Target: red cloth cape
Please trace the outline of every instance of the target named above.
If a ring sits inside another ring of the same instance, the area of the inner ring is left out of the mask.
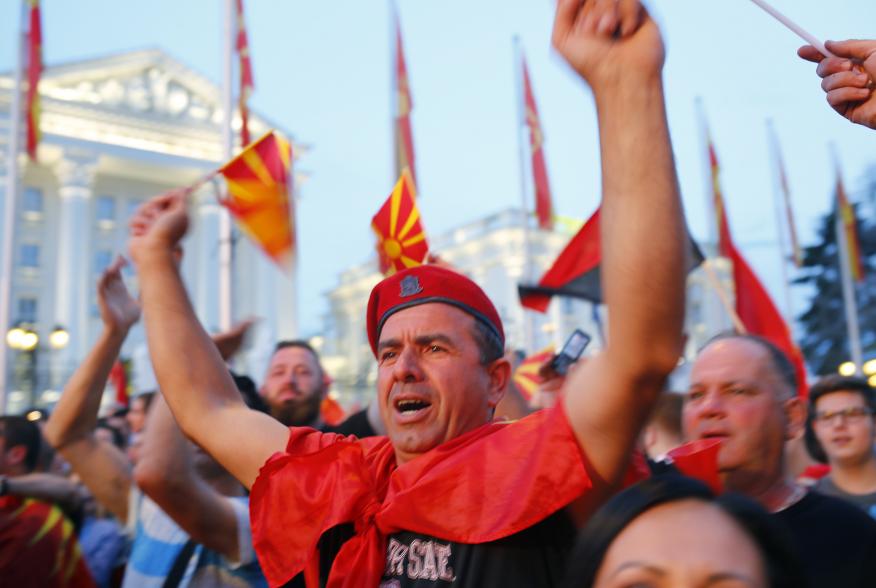
[[[344,543],[335,559],[327,581],[327,588],[355,588],[378,585],[385,567],[386,545],[388,535],[403,530],[438,537],[446,541],[472,544],[490,542],[518,532],[537,523],[582,495],[592,484],[585,471],[584,457],[560,403],[556,408],[540,411],[514,423],[490,423],[452,440],[397,468],[390,440],[384,437],[362,439],[293,427],[285,453],[276,453],[265,463],[252,489],[250,504],[253,540],[264,574],[272,586],[281,585],[313,563],[322,533],[341,523],[354,523],[355,537]],[[486,503],[496,508],[483,508]]]

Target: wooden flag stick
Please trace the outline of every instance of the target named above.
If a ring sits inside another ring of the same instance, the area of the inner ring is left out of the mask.
[[[708,282],[716,292],[723,307],[730,317],[734,325],[735,330],[740,334],[747,334],[747,329],[731,303],[728,295],[725,289],[721,284],[719,278],[711,267],[711,260],[706,259],[702,265]]]
[[[750,0],[808,43],[814,47],[823,55],[827,57],[835,57],[832,53],[827,50],[821,41],[785,16],[764,0]]]

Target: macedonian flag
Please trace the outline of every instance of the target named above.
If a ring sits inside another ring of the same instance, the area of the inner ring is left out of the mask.
[[[41,15],[39,0],[28,0],[29,6],[29,26],[27,50],[27,73],[28,87],[26,97],[26,150],[30,159],[35,161],[37,157],[37,147],[41,138],[40,121],[41,104],[38,86],[43,68],[42,55],[42,38]]]
[[[371,226],[377,237],[377,249],[381,272],[388,276],[398,271],[423,264],[428,252],[428,246],[420,220],[413,183],[409,171],[405,169],[389,197],[372,220]]]
[[[227,181],[228,195],[222,203],[233,215],[241,229],[271,258],[285,270],[291,261],[295,240],[290,187],[291,145],[273,130],[250,145],[237,156],[219,170]]]
[[[524,359],[518,367],[514,370],[513,377],[513,382],[527,401],[532,399],[544,379],[539,374],[539,368],[553,357],[555,349],[553,345],[547,347]]]

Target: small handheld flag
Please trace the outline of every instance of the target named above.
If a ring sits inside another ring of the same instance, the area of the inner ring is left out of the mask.
[[[227,198],[221,202],[230,212],[241,228],[257,245],[282,268],[288,268],[292,258],[295,239],[292,217],[290,172],[292,152],[290,144],[273,130],[250,145],[218,171],[226,180],[228,188]]]
[[[415,267],[424,263],[428,253],[428,246],[420,220],[412,179],[408,171],[404,170],[388,199],[373,218],[371,225],[377,237],[377,248],[381,273],[388,276],[406,268]]]
[[[539,368],[553,357],[555,349],[553,345],[551,345],[525,358],[515,370],[513,374],[513,382],[527,401],[531,400],[537,391],[544,379],[539,375]]]

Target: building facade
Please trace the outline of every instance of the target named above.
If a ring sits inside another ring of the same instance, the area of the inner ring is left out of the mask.
[[[552,263],[574,233],[575,226],[548,231],[537,229],[528,217],[529,225],[524,229],[525,216],[521,210],[509,209],[462,226],[430,240],[430,249],[442,260],[468,276],[481,286],[495,304],[503,322],[508,348],[532,353],[552,344],[558,349],[575,329],[579,328],[593,337],[585,356],[599,350],[604,344],[603,323],[609,319],[605,308],[585,300],[555,297],[544,314],[524,309],[520,303],[517,289],[518,283],[535,283]],[[367,339],[365,322],[367,302],[371,289],[381,279],[375,257],[372,261],[349,269],[339,274],[338,285],[326,294],[330,306],[323,334],[311,340],[320,351],[326,368],[334,379],[334,392],[345,406],[363,406],[373,397],[377,375],[376,364]],[[688,280],[688,299],[686,329],[688,334],[686,356],[690,357],[711,336],[730,327],[731,322],[702,267],[691,273]],[[708,261],[712,274],[732,298],[732,282],[727,264],[720,260]],[[686,372],[683,360],[678,375],[680,386]],[[526,267],[528,240],[530,267]]]
[[[41,338],[32,352],[9,350],[5,386],[8,412],[16,412],[29,405],[53,402],[66,378],[85,355],[101,329],[95,289],[96,279],[118,254],[125,254],[128,220],[135,209],[149,197],[169,189],[190,185],[223,163],[221,94],[218,86],[159,50],[146,50],[51,67],[44,72],[40,86],[42,138],[36,163],[20,156],[20,183],[15,212],[9,325],[2,325],[4,333],[15,324],[25,324]],[[276,302],[290,299],[292,283],[244,239],[235,239],[233,313],[236,317],[263,316],[242,363],[261,362],[278,336],[292,336],[295,329],[294,308]],[[219,216],[224,213],[218,202],[221,186],[208,184],[192,196],[193,227],[185,243],[183,272],[199,317],[208,330],[218,330]],[[1,197],[5,199],[8,164],[8,144],[13,76],[0,76],[0,151]],[[136,326],[122,350],[122,357],[134,358],[134,389],[153,387],[142,328]],[[59,327],[70,334],[66,346],[57,350],[46,344],[50,332]],[[249,120],[254,137],[274,126],[257,114]],[[136,276],[126,267],[127,285],[137,292]],[[294,153],[300,155],[302,146],[295,144]]]

